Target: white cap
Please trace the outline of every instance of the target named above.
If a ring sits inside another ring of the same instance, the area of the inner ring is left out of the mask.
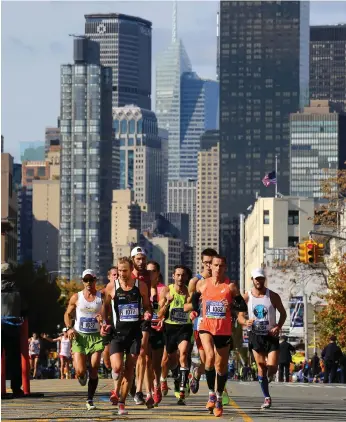
[[[261,268],[256,268],[258,269],[254,269],[251,273],[251,277],[254,279],[261,277],[264,277],[265,278],[264,270]]]
[[[131,252],[131,257],[133,257],[137,255],[137,254],[141,254],[145,256],[147,256],[147,254],[144,248],[143,248],[139,246],[138,246],[134,248],[133,248]]]
[[[85,270],[84,270],[82,275],[82,279],[87,275],[91,275],[91,276],[96,278],[96,276],[93,270],[91,269],[87,269]]]
[[[67,328],[62,328],[64,329],[61,331],[66,332],[68,331]]]

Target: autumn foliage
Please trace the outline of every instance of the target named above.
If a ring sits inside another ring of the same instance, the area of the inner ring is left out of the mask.
[[[320,335],[320,347],[322,348],[329,343],[329,339],[331,335],[336,335],[338,343],[344,352],[346,352],[346,256],[344,256],[340,265],[339,266],[338,271],[329,278],[329,288],[327,293],[322,297],[326,300],[327,304],[317,315],[317,324]]]

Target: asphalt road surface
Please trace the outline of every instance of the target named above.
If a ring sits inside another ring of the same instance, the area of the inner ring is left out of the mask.
[[[85,405],[87,388],[80,386],[76,380],[33,380],[31,384],[31,392],[44,392],[44,398],[28,398],[9,400],[2,400],[1,413],[2,421],[38,421],[42,422],[55,421],[117,421],[121,420],[150,421],[161,419],[168,421],[207,421],[217,419],[205,410],[205,406],[208,396],[206,383],[201,381],[201,388],[197,395],[191,395],[186,399],[187,406],[177,406],[175,398],[171,389],[158,407],[150,410],[143,406],[136,406],[130,397],[126,406],[130,414],[122,417],[117,416],[117,408],[112,406],[108,400],[108,394],[112,385],[112,380],[100,380],[98,391],[95,398],[96,410],[87,412]],[[346,421],[346,385],[294,384],[296,383],[282,384],[275,383],[271,384],[271,392],[273,403],[273,408],[264,411],[259,409],[263,401],[258,382],[228,382],[227,387],[229,391],[230,399],[229,405],[224,407],[224,416],[219,419],[237,422],[265,421],[272,422],[287,420],[296,421],[336,421]]]

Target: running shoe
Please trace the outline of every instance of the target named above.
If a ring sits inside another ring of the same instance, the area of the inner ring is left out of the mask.
[[[86,405],[86,407],[88,411],[96,409],[96,406],[94,405],[92,400],[87,400]]]
[[[271,406],[271,399],[270,397],[266,397],[263,404],[261,405],[261,409],[269,409]]]
[[[163,395],[166,396],[168,393],[168,385],[167,381],[161,381],[161,390]]]
[[[119,398],[117,392],[114,390],[113,389],[110,393],[110,401],[112,404],[113,405],[117,405],[119,400]]]
[[[213,413],[215,417],[221,417],[223,413],[223,406],[221,401],[217,400],[217,401],[213,410]]]
[[[77,378],[79,379],[78,380],[81,386],[85,386],[87,382],[88,376],[87,378],[87,373],[85,372],[86,373],[82,376]]]
[[[216,394],[210,394],[209,397],[209,399],[206,405],[206,409],[210,411],[214,411],[213,410],[216,404],[217,399]]]
[[[179,398],[177,404],[180,405],[186,405],[185,397],[185,393],[184,392],[180,392],[179,394]]]
[[[197,367],[195,368],[194,368],[190,382],[190,389],[193,394],[197,394],[197,393],[199,390],[199,379],[197,378],[198,374],[197,376],[198,371]]]
[[[154,392],[153,397],[155,405],[159,404],[162,400],[162,394],[161,389],[159,386],[154,388]]]
[[[125,410],[125,406],[122,402],[122,404],[119,404],[118,411],[118,415],[127,415],[128,413],[129,412]]]
[[[134,398],[134,402],[135,400],[136,405],[143,405],[145,402],[144,397],[142,392],[136,392]]]
[[[153,398],[151,394],[149,397],[148,395],[145,401],[146,406],[148,409],[152,409],[153,408],[155,403]]]

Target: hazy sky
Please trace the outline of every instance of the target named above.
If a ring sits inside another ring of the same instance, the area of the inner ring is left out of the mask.
[[[29,141],[44,140],[44,130],[46,126],[55,126],[59,114],[60,92],[60,64],[72,62],[72,38],[67,35],[73,33],[84,34],[84,14],[117,12],[142,17],[153,22],[153,61],[152,68],[154,77],[156,55],[168,45],[171,35],[171,25],[172,5],[170,1],[128,1],[75,1],[34,1],[2,1],[1,32],[2,41],[1,46],[2,97],[1,132],[5,138],[5,150],[19,159],[19,141]],[[215,1],[178,1],[178,33],[184,43],[194,69],[201,77],[215,78],[216,56],[216,13],[219,3]],[[314,1],[311,5],[311,24],[338,24],[346,21],[346,1],[335,2],[331,1],[321,2]],[[152,104],[154,105],[155,92],[153,88],[152,93]]]

